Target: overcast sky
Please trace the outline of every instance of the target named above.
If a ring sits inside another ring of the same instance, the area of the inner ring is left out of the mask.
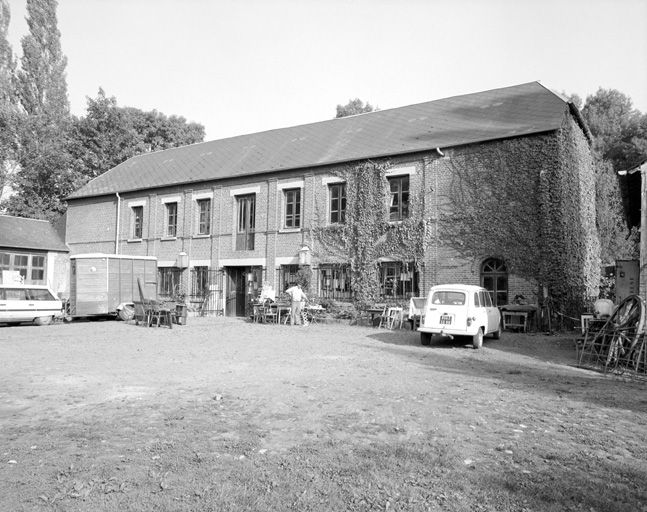
[[[384,109],[533,81],[559,92],[576,93],[584,99],[600,87],[617,89],[631,97],[636,108],[647,113],[647,0],[74,0],[59,0],[58,19],[63,51],[68,58],[67,77],[69,97],[73,114],[84,115],[88,96],[95,97],[100,86],[121,105],[179,115],[205,125],[208,140],[334,118],[336,106],[356,97]],[[27,33],[24,0],[9,0],[11,10],[10,39],[15,53],[21,54],[20,38]]]

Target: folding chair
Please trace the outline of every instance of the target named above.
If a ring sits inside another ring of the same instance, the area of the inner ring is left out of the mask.
[[[402,328],[403,320],[403,307],[389,307],[386,316],[386,327],[389,329],[394,329],[397,323],[398,328]]]
[[[264,323],[276,323],[277,321],[278,313],[276,308],[273,308],[269,300],[264,300],[262,308],[262,317]]]

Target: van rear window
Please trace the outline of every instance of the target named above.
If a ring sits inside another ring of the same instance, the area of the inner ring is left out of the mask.
[[[0,300],[21,300],[44,301],[51,301],[58,300],[46,289],[20,288],[5,288],[0,290]]]
[[[438,291],[433,293],[432,298],[432,303],[442,305],[465,305],[466,300],[466,296],[464,292],[450,291]]]
[[[30,300],[52,301],[57,300],[48,290],[44,289],[29,289],[27,290]]]

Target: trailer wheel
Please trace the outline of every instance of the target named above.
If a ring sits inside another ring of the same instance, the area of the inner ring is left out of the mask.
[[[134,313],[135,311],[133,306],[126,304],[119,310],[118,315],[121,320],[125,321],[129,321],[133,319],[134,317]]]

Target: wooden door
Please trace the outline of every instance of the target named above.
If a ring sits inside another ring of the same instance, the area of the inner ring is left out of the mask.
[[[245,316],[245,267],[227,267],[227,284],[226,309],[226,316]]]

